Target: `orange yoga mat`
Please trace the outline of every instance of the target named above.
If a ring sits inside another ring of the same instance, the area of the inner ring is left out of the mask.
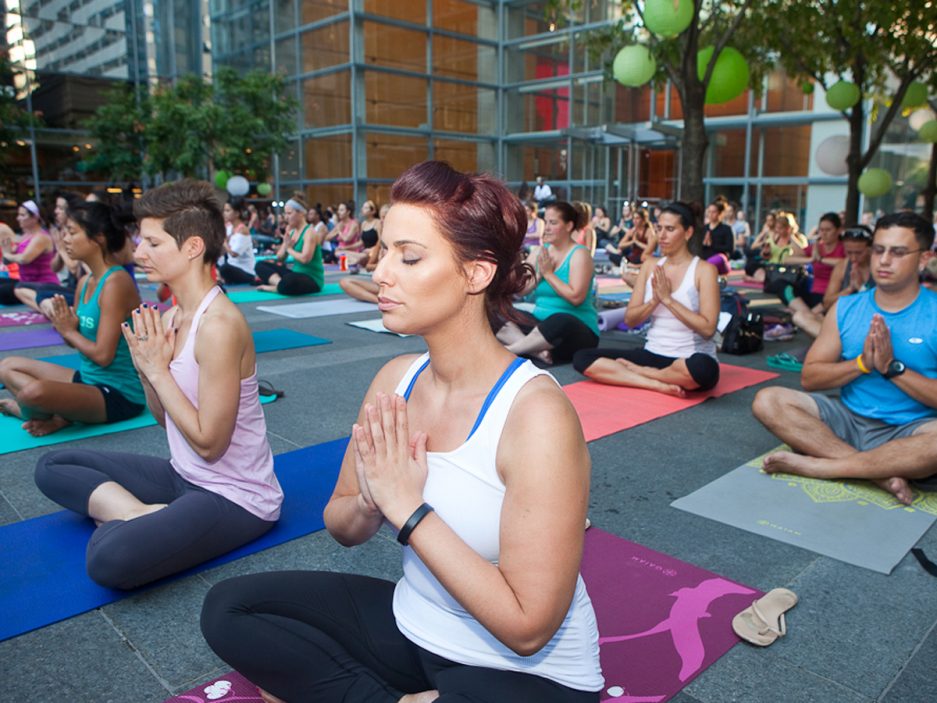
[[[563,387],[580,417],[586,441],[591,441],[697,405],[709,398],[718,397],[779,377],[775,373],[720,363],[720,380],[716,387],[706,392],[689,393],[687,398],[678,398],[647,390],[599,384],[591,381],[578,382]]]

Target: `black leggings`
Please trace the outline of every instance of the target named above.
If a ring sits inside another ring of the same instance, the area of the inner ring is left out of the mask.
[[[518,325],[526,335],[536,327],[552,347],[551,354],[554,363],[567,363],[572,360],[573,356],[578,350],[595,348],[599,341],[598,335],[594,332],[580,319],[570,313],[556,313],[541,321],[526,313],[520,313],[528,320]]]
[[[595,349],[583,350],[576,353],[573,362],[574,368],[581,373],[585,374],[586,369],[599,359],[618,359],[622,358],[640,366],[662,369],[670,366],[679,359],[675,357],[662,356],[642,348],[638,349]],[[714,387],[719,381],[720,370],[718,362],[712,357],[701,353],[696,353],[685,359],[688,371],[700,390],[708,390]]]
[[[293,571],[256,574],[232,578],[214,586],[206,597],[201,616],[202,634],[215,653],[257,686],[289,702],[396,703],[404,694],[437,689],[440,703],[532,701],[547,703],[596,703],[599,693],[578,691],[535,675],[458,664],[431,653],[412,643],[398,630],[392,608],[394,583],[370,577],[326,572]]]
[[[309,276],[300,273],[296,273],[284,265],[268,261],[263,261],[256,264],[255,271],[258,278],[266,285],[273,274],[277,274],[281,277],[277,287],[277,292],[282,295],[293,296],[310,294],[319,292],[321,286]]]
[[[225,283],[232,284],[251,284],[255,282],[256,276],[240,268],[229,263],[226,263],[218,267],[218,273]]]
[[[5,305],[16,305],[20,303],[19,299],[17,299],[14,293],[14,289],[19,283],[17,279],[3,278],[0,281],[0,304]]]
[[[168,507],[128,521],[116,520],[108,521],[96,529],[88,543],[86,560],[89,577],[103,586],[121,589],[131,589],[199,564],[249,542],[267,532],[275,523],[261,519],[233,502],[182,479],[166,459],[133,454],[67,449],[44,454],[38,461],[35,474],[36,484],[46,496],[70,510],[87,516],[89,495],[102,483],[113,480],[145,504],[168,503]]]

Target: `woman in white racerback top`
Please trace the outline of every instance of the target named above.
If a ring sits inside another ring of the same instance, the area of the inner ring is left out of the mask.
[[[231,579],[213,587],[201,614],[203,634],[217,654],[269,694],[267,699],[386,703],[457,700],[488,701],[597,702],[602,686],[595,616],[579,572],[591,466],[576,413],[552,377],[507,351],[493,335],[489,320],[511,314],[511,300],[530,274],[519,258],[526,227],[524,208],[502,183],[489,176],[461,174],[439,161],[414,165],[395,182],[382,236],[386,252],[374,273],[384,323],[390,330],[424,336],[429,353],[392,359],[376,376],[364,400],[335,490],[323,516],[329,532],[344,546],[363,544],[387,523],[403,546],[403,578],[397,583],[356,575],[307,572],[265,573]]]
[[[690,390],[708,390],[719,382],[719,367],[713,340],[720,309],[720,297],[716,268],[691,253],[689,244],[696,230],[697,215],[689,204],[675,202],[663,208],[658,223],[659,243],[663,257],[646,259],[638,276],[625,318],[627,325],[634,327],[652,318],[644,349],[598,349],[578,351],[572,363],[579,372],[600,383],[648,389],[682,397]]]

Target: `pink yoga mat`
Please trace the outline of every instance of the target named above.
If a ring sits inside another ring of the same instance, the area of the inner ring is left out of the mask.
[[[605,684],[601,699],[627,703],[655,703],[667,701],[739,641],[731,627],[731,619],[763,593],[695,566],[592,527],[587,531],[581,571],[596,613],[600,638],[600,655]]]
[[[42,324],[49,324],[50,321],[42,314],[32,311],[20,311],[16,312],[8,312],[0,313],[0,327],[29,325]]]
[[[600,655],[605,684],[601,699],[627,703],[656,703],[668,700],[739,641],[731,628],[731,619],[762,593],[692,565],[592,527],[587,533],[581,571],[596,613],[600,639]],[[261,701],[256,688],[237,673],[230,672],[170,699],[165,703],[208,703],[212,701]]]
[[[720,381],[714,389],[706,392],[691,393],[685,398],[678,398],[647,390],[605,385],[589,381],[574,383],[563,387],[580,417],[586,441],[591,441],[697,405],[709,398],[718,397],[778,377],[778,374],[725,364],[720,364]]]

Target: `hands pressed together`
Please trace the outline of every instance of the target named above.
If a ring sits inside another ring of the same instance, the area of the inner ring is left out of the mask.
[[[131,323],[123,322],[121,330],[130,350],[134,365],[138,372],[149,380],[168,369],[173,356],[176,331],[172,326],[164,328],[160,312],[155,305],[143,304],[132,312]]]
[[[79,325],[79,321],[74,309],[70,306],[62,295],[57,294],[50,300],[51,306],[48,310],[50,319],[55,330],[65,338],[66,333],[77,330]]]
[[[351,442],[354,450],[356,474],[359,486],[359,507],[365,512],[373,515],[382,514],[398,529],[423,502],[423,490],[427,476],[427,434],[423,432],[409,433],[406,401],[401,397],[378,393],[375,404],[365,404],[363,423],[353,425]]]
[[[654,302],[669,307],[672,301],[672,286],[664,271],[662,266],[654,266],[651,276],[652,292]]]
[[[862,360],[866,368],[875,370],[884,375],[894,357],[893,349],[889,330],[881,314],[874,314],[864,344],[862,354]]]
[[[552,273],[556,270],[556,265],[549,253],[548,249],[544,246],[539,249],[537,260],[537,269],[541,276],[547,273]]]

